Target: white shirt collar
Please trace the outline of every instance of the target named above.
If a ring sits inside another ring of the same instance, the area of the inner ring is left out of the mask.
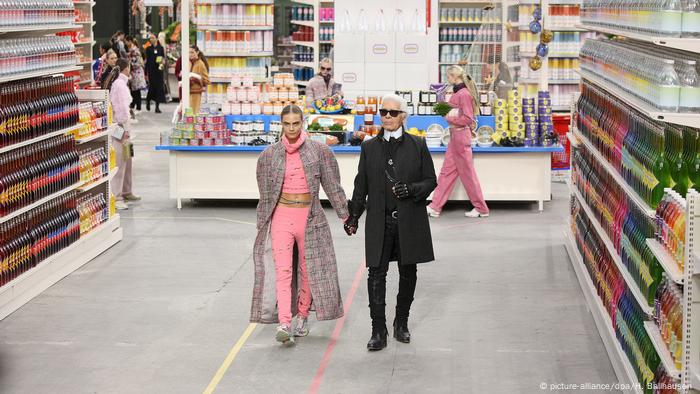
[[[402,136],[403,132],[403,126],[400,126],[397,130],[393,131],[384,130],[384,134],[383,134],[385,141],[389,141],[391,137],[393,137],[397,139]]]

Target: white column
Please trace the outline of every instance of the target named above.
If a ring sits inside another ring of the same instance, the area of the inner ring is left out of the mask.
[[[183,0],[180,2],[181,10],[181,56],[182,70],[181,74],[182,78],[182,96],[180,99],[183,110],[189,106],[190,102],[189,98],[190,94],[190,86],[189,82],[190,78],[190,65],[189,56],[190,38],[189,34],[190,28],[190,0]]]

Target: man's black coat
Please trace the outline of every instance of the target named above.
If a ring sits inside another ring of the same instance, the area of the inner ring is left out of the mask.
[[[395,172],[392,176],[396,179],[412,186],[414,193],[411,197],[397,202],[401,264],[413,264],[434,261],[434,255],[431,235],[426,208],[426,199],[437,185],[433,161],[424,139],[416,137],[404,132],[393,160]],[[379,267],[384,237],[385,221],[385,198],[387,177],[385,173],[386,166],[385,143],[382,130],[376,137],[362,144],[358,172],[355,179],[351,207],[352,213],[359,215],[366,206],[365,243],[366,263],[368,267]]]

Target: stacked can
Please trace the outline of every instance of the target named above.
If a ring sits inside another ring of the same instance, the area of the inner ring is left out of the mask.
[[[538,144],[539,138],[539,125],[538,118],[536,113],[535,100],[534,98],[523,98],[522,101],[523,119],[525,126],[524,146],[534,146]]]
[[[542,145],[545,136],[550,135],[554,132],[552,116],[552,108],[551,99],[548,91],[538,91],[538,119],[540,128],[539,131],[538,145]]]
[[[508,92],[508,106],[509,128],[509,134],[511,138],[516,138],[520,139],[524,138],[525,126],[523,119],[523,110],[519,90],[515,89]]]
[[[505,138],[509,137],[509,124],[508,107],[507,100],[501,99],[497,99],[494,104],[495,128],[495,133],[491,136],[496,144],[500,144],[500,141]]]

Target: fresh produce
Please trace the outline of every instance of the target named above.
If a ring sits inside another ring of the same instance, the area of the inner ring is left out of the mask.
[[[321,113],[335,113],[339,112],[343,110],[345,106],[345,101],[340,95],[335,95],[322,99],[318,99],[314,101],[314,106],[317,111]]]
[[[440,102],[436,104],[433,107],[434,112],[439,115],[444,117],[445,116],[452,110],[452,106],[449,104],[445,102]]]
[[[425,130],[420,130],[415,127],[411,127],[411,128],[407,130],[407,133],[416,136],[425,138],[426,132]]]

